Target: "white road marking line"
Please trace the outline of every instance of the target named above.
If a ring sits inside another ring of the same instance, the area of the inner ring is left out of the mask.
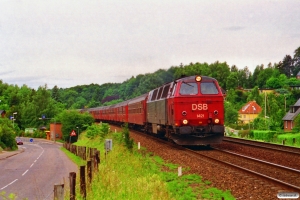
[[[19,179],[15,179],[15,180],[5,186],[0,189],[1,190],[5,189],[7,187],[17,181]]]
[[[40,155],[39,155],[37,159],[39,159],[41,157],[44,152],[44,150],[43,150]]]
[[[29,171],[27,170],[21,175],[23,176]]]

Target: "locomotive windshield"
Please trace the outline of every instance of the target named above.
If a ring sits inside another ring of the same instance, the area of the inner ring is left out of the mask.
[[[183,95],[194,95],[198,94],[198,84],[196,83],[190,83],[182,82],[180,89],[180,94]]]
[[[201,85],[200,89],[202,94],[218,94],[218,90],[214,82],[202,82]]]

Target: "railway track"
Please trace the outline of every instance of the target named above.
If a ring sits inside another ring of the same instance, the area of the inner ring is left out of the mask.
[[[287,153],[298,155],[300,156],[300,148],[288,146],[286,146],[278,144],[268,143],[256,141],[244,139],[235,138],[231,137],[224,137],[223,141],[233,143],[241,144],[245,145],[250,146],[267,149],[274,150]]]
[[[295,169],[268,162],[254,158],[235,153],[214,148],[212,152],[196,152],[196,153],[214,160],[215,161],[237,169],[250,174],[267,181],[282,186],[287,189],[294,191],[300,191],[300,179],[299,181],[300,174],[300,170]]]

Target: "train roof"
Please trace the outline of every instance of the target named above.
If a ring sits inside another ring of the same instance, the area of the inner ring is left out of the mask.
[[[207,81],[208,80],[212,80],[216,81],[216,79],[212,77],[207,76],[195,75],[193,76],[189,76],[180,78],[175,80],[175,82],[177,82],[181,80],[184,81],[194,81],[196,77],[197,76],[201,76],[202,80]]]
[[[144,94],[140,96],[134,98],[130,100],[129,100],[128,104],[131,104],[142,101],[142,100],[146,100],[146,99],[148,95],[148,93]]]

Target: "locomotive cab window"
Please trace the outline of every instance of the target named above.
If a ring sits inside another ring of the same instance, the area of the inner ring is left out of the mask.
[[[156,98],[157,94],[157,90],[158,89],[154,90],[151,98],[151,101],[154,101]]]
[[[192,83],[182,82],[181,86],[180,87],[180,94],[183,95],[194,95],[198,94],[198,85],[197,83],[193,83],[192,81]]]
[[[169,84],[165,86],[163,92],[162,97],[161,98],[165,99],[165,97],[166,99],[170,88],[170,84]]]
[[[214,82],[202,82],[201,85],[200,89],[202,94],[218,94],[218,90]]]

